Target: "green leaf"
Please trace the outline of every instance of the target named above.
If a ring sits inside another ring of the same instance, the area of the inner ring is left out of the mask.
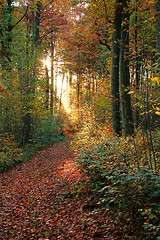
[[[150,216],[149,214],[149,219],[153,219],[156,218],[156,215],[152,214]]]

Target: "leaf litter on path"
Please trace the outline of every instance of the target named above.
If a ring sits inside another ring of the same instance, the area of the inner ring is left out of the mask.
[[[0,239],[5,240],[16,240],[21,239],[25,240],[40,239],[38,240],[47,239],[58,239],[62,240],[73,239],[111,239],[115,239],[108,230],[100,227],[107,225],[109,219],[96,214],[91,216],[84,211],[82,207],[86,203],[85,195],[77,196],[71,196],[71,190],[82,178],[80,171],[75,163],[75,153],[69,149],[70,140],[67,141],[58,143],[45,150],[41,150],[32,160],[14,168],[7,172],[1,174],[0,189],[0,217],[1,221],[0,230]]]

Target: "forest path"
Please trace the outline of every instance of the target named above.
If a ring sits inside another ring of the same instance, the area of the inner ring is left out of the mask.
[[[90,210],[84,210],[83,207],[87,201],[86,194],[69,196],[70,191],[82,178],[81,174],[75,163],[75,153],[69,149],[70,139],[68,141],[57,143],[47,149],[40,151],[37,155],[33,157],[32,161],[20,165],[5,173],[1,174],[0,187],[0,239],[9,240],[31,240],[54,239],[67,240],[71,239],[75,240],[86,239],[104,239],[115,240],[111,233],[114,230],[109,227],[110,224],[113,225],[107,217],[104,217],[96,211],[92,215]]]

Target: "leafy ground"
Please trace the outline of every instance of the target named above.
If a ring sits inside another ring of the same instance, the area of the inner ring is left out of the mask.
[[[67,141],[58,143],[45,150],[41,150],[31,161],[22,164],[5,173],[1,173],[0,190],[0,204],[1,208],[0,215],[1,222],[0,229],[0,239],[8,240],[29,239],[29,240],[36,239],[59,239],[63,240],[72,239],[102,239],[114,240],[117,239],[143,239],[133,236],[136,228],[130,216],[123,222],[121,214],[110,217],[110,214],[106,213],[106,209],[97,210],[93,202],[93,196],[87,188],[81,188],[85,181],[78,168],[75,163],[75,153],[69,149],[70,140]]]

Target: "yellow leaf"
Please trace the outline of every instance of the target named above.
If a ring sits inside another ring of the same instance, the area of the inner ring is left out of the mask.
[[[138,187],[138,190],[142,190],[142,186],[140,184]]]
[[[127,93],[129,94],[133,94],[135,92],[132,90]]]
[[[156,111],[155,114],[160,115],[160,112],[158,111]]]
[[[151,78],[152,82],[159,84],[160,84],[160,80],[159,77],[153,77],[155,78]]]

